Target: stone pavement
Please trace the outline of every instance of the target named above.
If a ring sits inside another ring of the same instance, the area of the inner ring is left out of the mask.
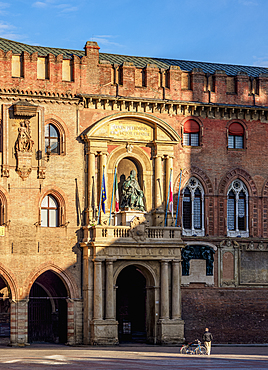
[[[262,369],[268,369],[268,347],[255,346],[251,347],[242,346],[212,347],[213,353],[210,357],[206,356],[180,355],[178,347],[166,347],[142,345],[138,346],[132,346],[124,345],[116,347],[70,347],[59,345],[35,344],[28,347],[20,348],[0,347],[0,370],[23,369],[27,370],[38,369],[46,370],[49,369],[68,369],[77,370],[82,369],[105,370],[170,370],[181,369],[186,370],[191,369],[198,370],[211,369],[215,370]]]

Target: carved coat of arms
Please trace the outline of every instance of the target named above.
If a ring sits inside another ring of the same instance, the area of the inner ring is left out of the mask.
[[[137,242],[144,242],[146,239],[146,218],[143,216],[136,216],[130,224],[131,227],[130,232],[130,236]]]

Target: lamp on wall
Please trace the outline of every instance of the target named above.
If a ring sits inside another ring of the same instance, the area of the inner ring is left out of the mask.
[[[46,148],[46,152],[47,160],[48,162],[51,154],[51,147],[49,144]]]

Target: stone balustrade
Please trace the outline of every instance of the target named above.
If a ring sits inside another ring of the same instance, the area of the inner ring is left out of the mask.
[[[130,242],[130,239],[135,239],[132,232],[135,232],[135,228],[132,229],[130,226],[117,226],[97,225],[92,226],[84,226],[84,242],[91,242],[95,241],[102,242],[109,241],[109,244],[112,240],[117,241],[126,241]],[[145,236],[144,241],[148,242],[153,239],[154,241],[159,240],[163,241],[166,240],[181,239],[181,228],[177,227],[166,227],[152,226],[145,228],[144,236]]]

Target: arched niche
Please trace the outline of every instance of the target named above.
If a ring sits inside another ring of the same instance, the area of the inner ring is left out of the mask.
[[[124,179],[128,177],[133,168],[136,172],[136,178],[139,183],[140,187],[144,193],[146,204],[146,210],[150,212],[152,205],[150,194],[150,190],[152,185],[152,164],[150,159],[148,155],[144,150],[137,146],[133,146],[132,152],[130,153],[127,152],[124,146],[119,146],[111,152],[108,159],[107,165],[107,169],[108,183],[112,184],[114,175],[115,167],[117,167],[117,177],[119,185],[118,184],[120,194],[121,189]],[[110,204],[110,194],[108,194],[108,204]]]
[[[139,177],[140,186],[144,193],[146,201],[146,209],[149,213],[155,203],[156,191],[156,182],[153,176],[153,169],[155,158],[166,158],[171,168],[172,164],[170,158],[174,158],[174,146],[178,144],[181,139],[177,132],[169,125],[161,119],[145,113],[123,112],[108,116],[93,124],[81,137],[87,145],[88,165],[88,198],[89,212],[92,204],[92,193],[95,186],[96,188],[95,192],[99,198],[99,191],[103,173],[106,177],[106,187],[107,199],[106,203],[110,208],[113,183],[113,179],[115,168],[123,158],[128,158],[133,161],[139,170],[140,178]],[[161,179],[162,183],[162,190],[166,187],[164,174]],[[165,171],[170,172],[168,166],[165,166]],[[158,172],[163,171],[160,167]]]

